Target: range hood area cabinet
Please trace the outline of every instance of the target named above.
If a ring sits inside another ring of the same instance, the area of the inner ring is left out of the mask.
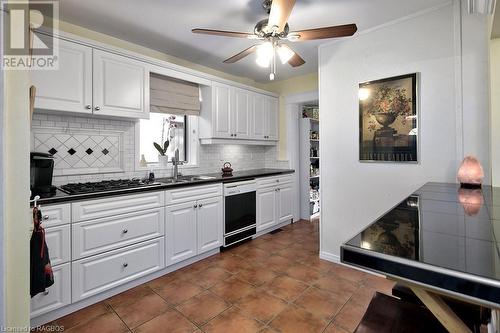
[[[202,104],[199,122],[200,130],[200,140],[202,144],[234,143],[239,144],[274,145],[278,139],[278,99],[272,96],[213,81],[211,87],[201,87]]]
[[[56,113],[93,114],[97,116],[104,116],[134,118],[149,118],[149,70],[146,63],[127,57],[93,48],[85,45],[60,39],[59,44],[59,70],[31,71],[32,81],[36,88],[35,109],[41,109]]]

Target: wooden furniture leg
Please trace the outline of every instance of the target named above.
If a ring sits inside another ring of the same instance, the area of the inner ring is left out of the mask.
[[[471,333],[471,331],[457,315],[450,308],[442,299],[442,298],[437,295],[415,286],[409,286],[414,293],[425,305],[433,314],[439,321],[449,332],[458,333]]]

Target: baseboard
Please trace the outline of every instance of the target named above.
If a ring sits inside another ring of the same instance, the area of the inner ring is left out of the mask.
[[[319,257],[321,259],[336,263],[341,263],[339,255],[334,254],[324,251],[320,251]]]

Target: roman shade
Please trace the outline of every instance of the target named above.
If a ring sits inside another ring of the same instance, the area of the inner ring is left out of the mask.
[[[199,115],[201,106],[199,95],[199,88],[198,84],[193,83],[177,79],[159,75],[151,74],[150,79],[150,100],[151,112],[181,115]]]

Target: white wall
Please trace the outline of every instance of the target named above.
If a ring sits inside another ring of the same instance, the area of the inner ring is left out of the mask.
[[[492,186],[500,186],[500,39],[495,39],[491,41],[490,48],[490,55],[491,69],[490,73],[491,79],[491,152],[492,175]]]
[[[4,274],[4,258],[5,250],[4,231],[3,233],[5,219],[4,200],[4,195],[5,191],[3,179],[4,179],[4,164],[3,157],[5,153],[4,142],[4,92],[4,73],[0,70],[0,289],[2,292],[0,298],[0,327],[4,327],[4,321],[5,313],[4,311],[5,293],[3,292],[5,287],[3,278]],[[3,59],[3,33],[0,37],[0,59]],[[5,12],[1,12],[0,15],[5,15]],[[5,20],[5,17],[1,18]]]
[[[484,102],[488,97],[482,89],[471,87],[467,82],[467,96],[462,95],[462,80],[470,80],[474,83],[487,81],[482,68],[488,49],[476,40],[474,44],[474,52],[468,52],[464,64],[470,67],[462,74],[460,62],[460,4],[458,0],[445,6],[400,20],[358,35],[353,38],[320,46],[320,98],[321,120],[320,124],[321,140],[322,204],[321,227],[321,254],[323,258],[338,260],[340,245],[420,186],[429,181],[454,182],[457,167],[465,152],[478,154],[484,165],[486,173],[489,174],[489,154],[487,122],[488,106]],[[366,81],[414,72],[420,73],[420,164],[399,164],[359,163],[358,158],[359,123],[358,108],[358,83]],[[482,40],[481,19],[476,19],[466,25],[473,27],[478,40]],[[463,48],[467,51],[469,46],[464,43]],[[467,124],[462,127],[462,118]]]

